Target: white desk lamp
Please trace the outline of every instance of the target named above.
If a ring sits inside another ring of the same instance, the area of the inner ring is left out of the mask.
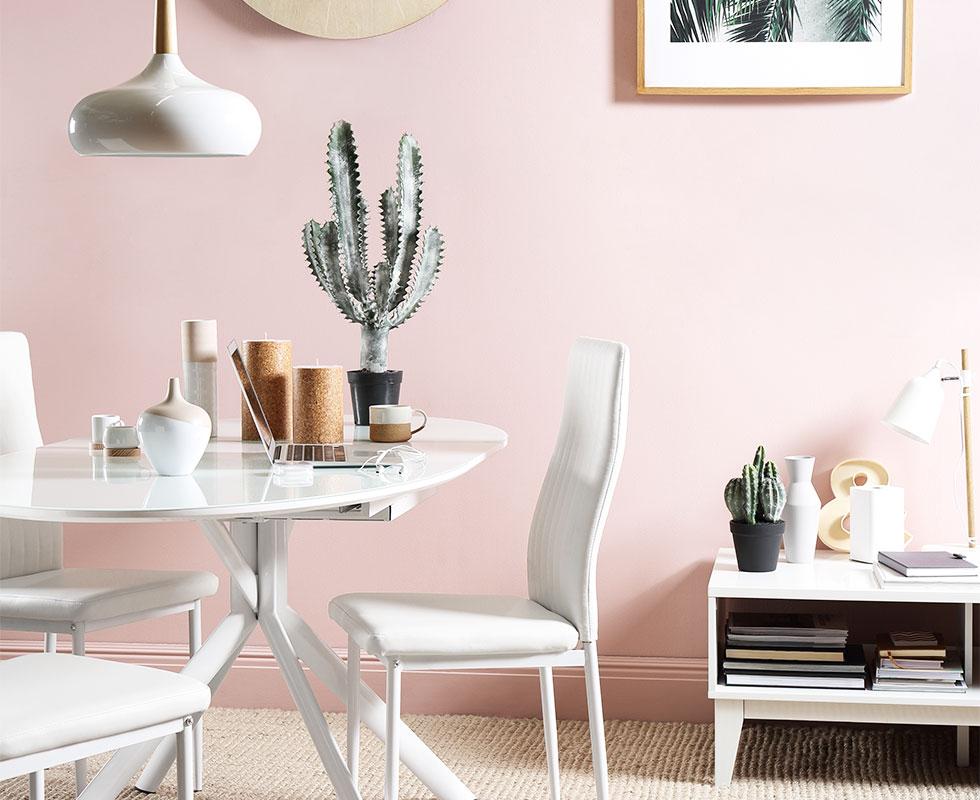
[[[944,398],[942,383],[946,381],[959,381],[962,389],[962,411],[963,445],[965,458],[968,535],[968,548],[977,548],[974,515],[973,480],[971,450],[971,426],[970,403],[972,376],[968,366],[968,350],[961,349],[961,367],[957,370],[955,363],[939,360],[924,374],[909,381],[898,396],[883,421],[892,428],[915,440],[926,444],[930,443],[939,419]],[[942,376],[942,367],[952,367],[958,374],[950,376]]]

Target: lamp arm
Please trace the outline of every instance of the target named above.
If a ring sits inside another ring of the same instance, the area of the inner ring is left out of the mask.
[[[968,534],[968,547],[977,548],[977,539],[975,529],[974,489],[973,483],[972,450],[971,394],[972,384],[972,373],[969,368],[969,359],[968,350],[964,348],[961,352],[961,369],[960,376],[962,391],[962,426],[963,444],[966,472],[966,490]]]

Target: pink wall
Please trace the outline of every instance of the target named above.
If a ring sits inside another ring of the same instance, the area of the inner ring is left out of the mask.
[[[298,238],[304,220],[328,216],[324,155],[329,125],[344,116],[358,133],[365,187],[373,198],[392,180],[397,136],[410,129],[422,143],[426,166],[426,219],[446,232],[449,261],[425,310],[392,338],[392,364],[406,371],[405,399],[435,414],[481,419],[508,430],[509,449],[388,529],[306,523],[295,538],[294,603],[334,645],[344,641],[324,612],[330,594],[354,589],[523,592],[525,531],[556,428],[565,352],[578,333],[623,339],[633,348],[633,411],[627,456],[600,560],[601,653],[652,666],[616,700],[615,715],[701,717],[702,690],[687,668],[705,656],[705,583],[714,551],[730,542],[720,489],[762,440],[777,454],[814,452],[822,494],[830,467],[845,456],[878,456],[907,490],[909,526],[920,543],[955,538],[961,532],[951,485],[958,442],[953,390],[936,444],[928,449],[889,433],[877,420],[906,376],[964,344],[980,350],[977,200],[980,107],[975,99],[980,4],[957,3],[957,25],[949,26],[947,4],[921,3],[916,11],[914,94],[899,99],[638,99],[633,92],[635,38],[632,0],[582,3],[452,0],[428,19],[393,35],[353,42],[315,40],[274,26],[238,0],[181,0],[180,49],[187,65],[208,80],[247,93],[263,115],[264,135],[254,156],[239,160],[79,159],[66,141],[66,116],[79,97],[137,73],[149,55],[151,2],[93,0],[53,12],[42,3],[2,3],[2,327],[25,330],[32,342],[42,426],[48,441],[82,433],[92,411],[116,410],[129,419],[159,398],[177,366],[178,321],[213,315],[223,337],[292,337],[297,358],[356,363],[358,339],[306,273]],[[69,528],[67,558],[74,564],[220,568],[193,525]],[[282,683],[269,672],[243,677],[224,702],[280,703]],[[101,641],[179,642],[184,634],[181,620],[100,633]],[[451,683],[455,709],[484,708],[495,684],[478,678]],[[223,415],[238,413],[232,377],[226,369],[221,384]],[[206,609],[212,624],[226,603],[218,597]],[[514,708],[533,714],[533,691]]]

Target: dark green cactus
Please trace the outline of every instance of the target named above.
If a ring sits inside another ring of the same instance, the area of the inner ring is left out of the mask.
[[[778,471],[774,462],[766,460],[764,447],[760,446],[757,450],[752,465],[744,465],[741,477],[731,479],[725,487],[725,501],[734,521],[749,524],[760,522],[775,522],[780,520],[786,499],[785,489],[778,476]]]
[[[380,210],[384,241],[384,259],[373,266],[369,265],[366,245],[367,209],[361,193],[355,141],[350,123],[339,120],[330,132],[327,163],[334,219],[321,224],[311,219],[303,228],[303,245],[310,270],[346,319],[362,326],[361,367],[373,373],[387,370],[388,334],[415,314],[434,285],[443,260],[444,241],[438,228],[430,227],[420,236],[422,201],[422,161],[418,143],[410,134],[404,134],[399,143],[397,182],[381,194]]]

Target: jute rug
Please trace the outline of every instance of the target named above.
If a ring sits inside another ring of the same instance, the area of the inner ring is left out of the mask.
[[[633,800],[723,798],[761,800],[926,800],[974,800],[978,797],[977,769],[955,767],[953,729],[925,727],[892,729],[881,726],[863,729],[844,726],[790,727],[773,724],[749,724],[744,731],[733,786],[721,791],[713,789],[712,727],[706,724],[611,721],[606,726],[612,797]],[[269,710],[234,710],[215,708],[206,715],[206,787],[199,800],[317,800],[334,796],[297,712]],[[482,800],[529,800],[548,797],[541,721],[457,716],[406,717],[409,724]],[[588,728],[585,722],[559,722],[563,799],[594,798]],[[382,796],[382,749],[378,740],[365,729],[362,735],[361,790],[365,800]],[[47,797],[56,800],[74,798],[73,770],[62,766],[47,773]],[[403,767],[400,796],[408,800],[428,800],[430,793]],[[0,800],[27,798],[26,777],[0,782]],[[327,715],[338,742],[345,741],[342,715]],[[158,794],[161,800],[175,797],[172,772]],[[129,800],[147,800],[147,796],[131,788],[122,795]]]

